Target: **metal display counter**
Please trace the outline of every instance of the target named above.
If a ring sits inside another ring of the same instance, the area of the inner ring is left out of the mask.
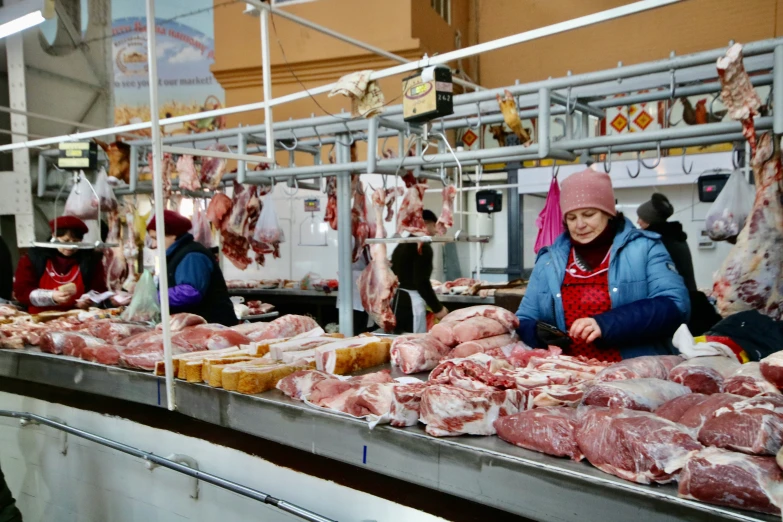
[[[778,517],[738,511],[678,498],[675,485],[657,486],[636,485],[604,473],[584,462],[578,463],[525,450],[509,444],[496,437],[473,437],[437,438],[427,435],[421,426],[401,429],[383,425],[370,430],[365,422],[333,413],[313,409],[302,403],[288,398],[276,390],[257,395],[244,395],[202,385],[176,381],[177,411],[197,419],[334,459],[426,487],[435,489],[536,520],[590,522],[641,520],[670,521],[780,521]],[[100,365],[68,357],[23,350],[0,350],[0,376],[90,393],[153,406],[166,407],[164,378],[147,373]]]

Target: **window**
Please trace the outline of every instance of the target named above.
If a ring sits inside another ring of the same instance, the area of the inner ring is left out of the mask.
[[[431,0],[431,7],[451,26],[451,0]]]

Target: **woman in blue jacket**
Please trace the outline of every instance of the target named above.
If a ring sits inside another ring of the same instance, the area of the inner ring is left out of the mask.
[[[687,322],[690,311],[688,292],[658,234],[636,229],[631,222],[616,211],[614,194],[609,175],[588,169],[564,179],[561,186],[561,209],[567,229],[553,244],[540,250],[524,297],[516,314],[520,318],[519,336],[530,347],[547,347],[547,326],[553,326],[569,335],[571,344],[563,352],[573,355],[582,355],[612,362],[631,357],[671,353],[671,336],[681,323]]]

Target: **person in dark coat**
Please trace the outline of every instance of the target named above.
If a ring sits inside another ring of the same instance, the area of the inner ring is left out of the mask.
[[[22,514],[16,506],[16,502],[8,486],[1,469],[0,472],[0,522],[23,522]]]
[[[101,293],[107,290],[105,273],[101,253],[92,249],[48,248],[35,247],[28,250],[27,254],[21,257],[15,274],[14,295],[19,302],[27,306],[30,313],[38,313],[44,311],[63,311],[72,309],[77,306],[89,305],[88,301],[78,299],[91,290]],[[72,216],[62,216],[49,222],[53,239],[61,243],[80,243],[88,231],[86,224],[80,219]]]
[[[697,290],[691,253],[687,241],[687,235],[683,230],[682,223],[675,221],[666,221],[674,214],[674,208],[666,196],[660,193],[654,193],[651,199],[639,206],[637,212],[638,218],[637,222],[642,229],[659,234],[663,243],[670,255],[678,272],[683,278],[689,293]]]
[[[169,287],[168,292],[171,313],[191,313],[201,316],[209,322],[232,326],[238,323],[223,274],[214,256],[210,250],[194,240],[193,235],[188,232],[193,227],[190,220],[173,211],[168,210],[164,212],[164,222],[167,269]],[[147,228],[152,244],[152,248],[157,248],[156,217],[153,217]]]
[[[0,298],[10,301],[12,299],[13,285],[13,266],[11,253],[4,239],[0,236]]]
[[[433,265],[433,251],[430,245],[426,243],[399,243],[392,253],[392,270],[399,280],[399,287],[392,305],[397,321],[397,331],[411,333],[426,333],[426,307],[430,309],[438,319],[442,319],[448,312],[447,308],[440,303],[433,289],[430,281]],[[435,225],[437,221],[435,214],[429,210],[423,210],[423,217],[428,233],[432,236],[436,235]]]
[[[688,325],[691,332],[695,335],[700,335],[722,319],[704,293],[699,291],[696,284],[691,253],[687,241],[687,235],[683,230],[682,223],[668,220],[674,214],[674,208],[666,196],[660,193],[654,193],[650,200],[640,205],[637,211],[638,218],[637,222],[642,229],[660,234],[662,242],[669,253],[678,272],[682,276],[688,290],[691,303],[691,315]]]

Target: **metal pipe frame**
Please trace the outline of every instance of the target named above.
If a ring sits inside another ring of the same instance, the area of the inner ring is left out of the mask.
[[[352,261],[352,248],[353,242],[351,232],[351,171],[345,167],[350,164],[350,148],[347,138],[344,142],[338,141],[336,147],[336,163],[332,166],[341,167],[337,175],[337,206],[338,228],[338,255],[339,325],[340,333],[350,338],[354,334],[352,297],[353,292]]]
[[[13,418],[35,424],[44,425],[126,454],[134,456],[143,460],[205,482],[240,495],[272,506],[305,520],[312,522],[337,522],[332,519],[327,518],[301,507],[265,493],[199,470],[172,460],[139,449],[68,425],[33,413],[7,410],[0,410],[0,417]]]

